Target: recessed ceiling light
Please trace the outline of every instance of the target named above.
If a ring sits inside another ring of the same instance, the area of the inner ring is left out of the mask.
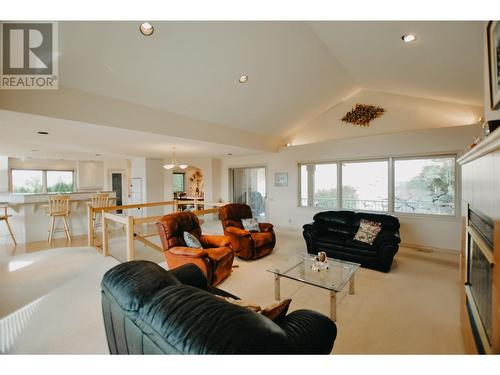
[[[248,77],[247,75],[243,75],[239,78],[239,82],[242,83],[242,84],[247,82],[248,81]]]
[[[41,135],[47,135],[50,134],[46,131],[38,131],[37,133]]]
[[[286,143],[286,147],[290,147],[292,145],[289,141],[289,143]]]
[[[416,36],[412,34],[406,34],[401,37],[401,39],[406,43],[410,43],[416,40]]]
[[[140,31],[143,35],[148,36],[152,35],[154,31],[154,27],[148,22],[145,22],[140,25]]]

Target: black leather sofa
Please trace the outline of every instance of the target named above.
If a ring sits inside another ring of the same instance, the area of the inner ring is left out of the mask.
[[[389,215],[347,211],[327,211],[316,214],[313,218],[314,222],[303,226],[303,235],[306,242],[308,253],[316,254],[320,251],[325,251],[328,257],[359,263],[364,267],[385,272],[390,270],[393,259],[399,248],[400,238],[399,232],[400,224],[398,218]],[[354,237],[358,231],[361,218],[382,223],[382,228],[372,245],[354,240]]]
[[[187,264],[170,271],[165,270],[156,264],[148,261],[132,261],[118,265],[106,272],[101,283],[102,291],[102,309],[110,354],[329,354],[332,350],[337,331],[335,323],[322,314],[307,310],[294,311],[277,321],[273,321],[262,315],[225,301],[214,294],[238,299],[237,297],[214,287],[207,287],[207,279],[195,264]]]

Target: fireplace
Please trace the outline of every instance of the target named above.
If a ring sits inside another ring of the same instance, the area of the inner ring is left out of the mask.
[[[492,344],[493,296],[492,292],[493,282],[493,221],[478,211],[469,207],[467,219],[467,236],[466,259],[467,274],[465,286],[465,290],[467,298],[467,307],[476,344],[480,353],[490,353]]]

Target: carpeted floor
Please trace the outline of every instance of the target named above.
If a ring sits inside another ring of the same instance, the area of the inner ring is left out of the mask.
[[[338,337],[335,343],[334,354],[395,354],[399,353],[418,354],[447,354],[464,353],[459,322],[459,302],[458,255],[443,253],[428,253],[402,248],[397,256],[392,271],[387,274],[360,268],[356,276],[356,294],[348,295],[347,288],[337,296]],[[117,238],[111,245],[112,257],[105,258],[92,248],[62,248],[12,256],[0,256],[0,353],[92,354],[107,353],[107,349],[100,308],[100,281],[105,271],[124,259],[124,248]],[[237,259],[235,263],[240,266],[219,287],[246,299],[264,305],[274,303],[274,290],[273,275],[265,270],[276,264],[295,257],[305,250],[301,233],[278,231],[278,242],[275,251],[268,257],[250,262]],[[313,309],[329,315],[329,291],[282,278],[282,298],[292,297],[291,309]],[[137,257],[156,261],[165,266],[161,254],[138,246]],[[221,229],[216,225],[207,224],[203,230],[208,233],[218,233]]]

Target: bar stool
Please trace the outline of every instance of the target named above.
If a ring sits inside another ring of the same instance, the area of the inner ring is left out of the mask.
[[[1,212],[0,215],[0,221],[5,221],[6,224],[11,237],[15,245],[17,246],[17,243],[14,235],[9,223],[8,218],[12,216],[13,215],[8,215],[7,211],[8,209],[8,205],[0,205],[0,210],[4,210],[3,215]]]
[[[70,204],[70,195],[58,195],[56,196],[50,196],[49,199],[48,210],[48,214],[51,218],[51,221],[49,229],[49,235],[48,240],[49,244],[51,244],[53,233],[59,231],[64,231],[66,235],[68,241],[71,241],[70,233],[66,218],[70,215],[71,211]],[[64,228],[54,228],[55,220],[57,217],[61,218],[64,224]]]
[[[110,199],[109,198],[109,194],[107,193],[97,193],[91,196],[91,206],[94,208],[108,207]],[[100,214],[102,217],[102,211],[99,212],[95,212],[94,211],[92,221],[93,219],[94,232],[97,227],[98,227],[102,225],[97,220],[97,216]]]

